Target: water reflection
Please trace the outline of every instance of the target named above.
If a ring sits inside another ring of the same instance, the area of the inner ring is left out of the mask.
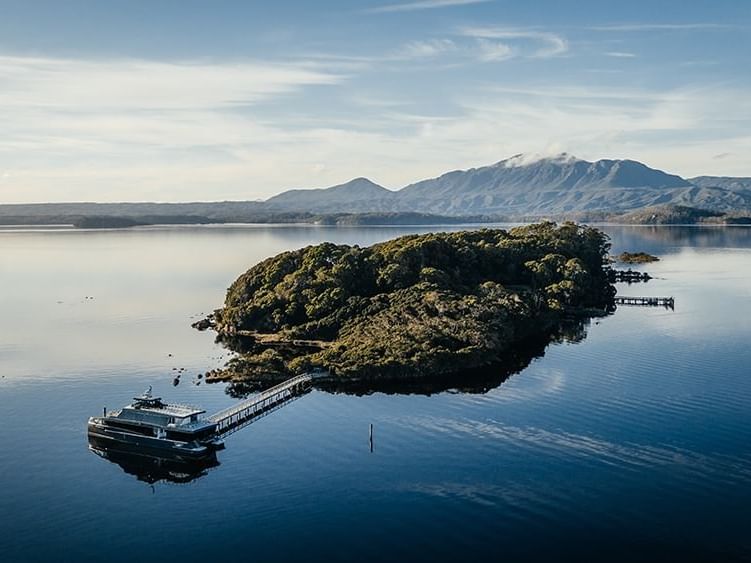
[[[740,226],[700,226],[601,226],[612,237],[614,254],[623,250],[636,251],[642,251],[656,254],[676,252],[678,248],[673,249],[669,247],[714,248],[751,248],[751,228]]]
[[[95,561],[106,552],[108,563],[128,561],[146,544],[152,559],[190,561],[216,559],[218,545],[228,557],[246,558],[251,544],[257,559],[298,560],[314,554],[330,560],[422,559],[513,560],[581,559],[748,560],[748,500],[751,496],[751,381],[748,376],[751,354],[751,250],[751,228],[606,227],[616,252],[646,251],[662,259],[646,269],[656,277],[645,286],[621,287],[623,294],[676,295],[678,310],[620,307],[616,315],[560,336],[583,345],[550,346],[520,374],[504,381],[502,369],[481,380],[453,380],[448,389],[501,387],[482,396],[445,392],[428,397],[374,394],[363,397],[316,392],[232,437],[219,469],[180,466],[114,451],[105,463],[82,446],[82,423],[103,404],[152,383],[169,391],[171,400],[200,404],[212,412],[234,404],[222,385],[188,384],[195,375],[217,367],[227,358],[210,335],[190,329],[191,317],[219,306],[227,286],[244,270],[271,254],[326,240],[364,245],[404,233],[394,229],[312,228],[166,228],[135,231],[6,233],[0,235],[0,324],[0,407],[5,425],[1,434],[0,552],[4,561]],[[162,493],[141,503],[150,482],[186,482],[196,486],[160,486]],[[174,366],[187,368],[178,387],[171,387]],[[368,452],[368,423],[374,423],[375,454]],[[304,541],[290,541],[290,530],[303,531]],[[376,554],[362,546],[379,545]]]
[[[137,448],[121,444],[116,445],[89,435],[89,450],[100,457],[120,466],[125,473],[135,476],[138,480],[151,484],[163,481],[182,484],[191,482],[208,474],[208,470],[220,465],[215,453],[205,458],[198,460],[186,460],[175,457],[167,457],[147,455]]]

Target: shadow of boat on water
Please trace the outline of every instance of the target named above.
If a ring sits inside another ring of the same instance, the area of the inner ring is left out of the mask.
[[[205,458],[198,460],[186,460],[166,455],[155,455],[144,452],[136,447],[119,444],[114,445],[107,441],[89,435],[88,442],[89,450],[96,455],[121,467],[125,473],[135,476],[139,480],[150,484],[154,484],[160,481],[182,484],[191,482],[208,474],[209,470],[220,465],[215,453]]]

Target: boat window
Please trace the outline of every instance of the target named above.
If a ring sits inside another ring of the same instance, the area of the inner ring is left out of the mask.
[[[191,415],[190,420],[192,422],[196,422],[197,420],[197,415]]]
[[[175,422],[175,418],[174,417],[170,417],[169,419],[169,423],[172,424],[176,423]]]

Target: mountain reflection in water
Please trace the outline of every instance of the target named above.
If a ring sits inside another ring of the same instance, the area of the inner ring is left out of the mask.
[[[208,470],[220,465],[215,453],[200,460],[185,460],[174,457],[162,457],[145,454],[137,448],[120,444],[115,446],[103,440],[89,436],[89,447],[90,451],[102,458],[120,466],[124,472],[134,476],[139,480],[151,484],[163,481],[182,484],[191,482],[208,474]]]

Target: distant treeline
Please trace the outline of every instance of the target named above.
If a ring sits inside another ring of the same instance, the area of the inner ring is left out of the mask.
[[[503,222],[508,218],[496,215],[448,216],[411,212],[376,212],[372,213],[348,213],[320,215],[315,218],[315,222],[319,224],[332,225],[434,225]]]
[[[507,218],[495,216],[446,216],[415,213],[316,214],[287,212],[289,213],[253,213],[242,215],[228,215],[224,217],[210,217],[194,215],[136,215],[132,216],[100,215],[0,215],[0,225],[29,225],[33,226],[52,225],[71,225],[77,228],[124,228],[148,225],[183,225],[241,223],[258,223],[262,224],[279,223],[301,223],[327,225],[428,225],[502,222]]]
[[[507,215],[493,214],[456,216],[406,212],[333,213],[326,214],[302,212],[276,212],[259,209],[256,202],[218,202],[212,203],[160,204],[156,203],[128,204],[48,204],[0,205],[0,225],[71,225],[78,228],[124,228],[147,225],[187,225],[233,223],[301,223],[327,225],[437,225],[487,223],[529,223],[541,220],[568,220],[583,223],[659,224],[706,224],[751,225],[751,215],[743,212],[730,213],[673,205],[655,207],[626,211],[597,210],[544,216],[536,215]],[[187,213],[202,210],[207,213]]]
[[[36,226],[69,225],[79,228],[124,228],[143,225],[164,224],[201,224],[213,222],[205,217],[191,216],[139,216],[135,217],[123,216],[94,215],[90,216],[70,215],[16,215],[0,216],[0,225],[11,225],[16,226],[23,225]]]
[[[146,225],[163,224],[204,224],[212,222],[205,217],[195,216],[151,216],[129,217],[105,216],[84,216],[73,221],[73,226],[80,228],[123,228]]]

